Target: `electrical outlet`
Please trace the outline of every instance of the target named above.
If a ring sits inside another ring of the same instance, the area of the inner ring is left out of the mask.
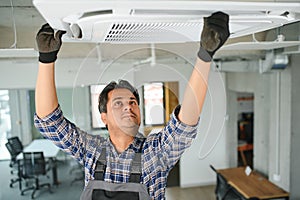
[[[273,174],[273,177],[274,181],[279,182],[281,180],[281,176],[278,174]]]

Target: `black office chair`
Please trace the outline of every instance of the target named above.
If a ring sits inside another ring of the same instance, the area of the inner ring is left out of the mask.
[[[17,174],[17,178],[14,178],[10,180],[10,187],[14,187],[12,186],[16,183],[19,183],[19,187],[21,190],[21,180],[19,172],[19,168],[22,163],[22,162],[17,160],[17,156],[23,151],[23,145],[19,139],[18,137],[11,137],[13,138],[8,138],[8,142],[5,145],[10,154],[11,158],[9,166],[11,167],[11,174],[14,174],[16,170]]]
[[[10,167],[12,167],[17,164],[16,158],[18,155],[19,154],[23,151],[23,145],[19,138],[17,137],[12,137],[7,139],[6,147],[8,150],[11,156]],[[13,174],[14,171],[12,169],[11,173]]]
[[[34,179],[36,181],[31,186],[21,191],[21,196],[22,194],[23,196],[26,191],[33,190],[31,197],[34,199],[34,195],[36,191],[40,189],[42,187],[47,186],[49,190],[50,193],[52,193],[50,183],[46,183],[40,184],[39,181],[39,176],[43,175],[47,177],[46,171],[47,173],[46,166],[46,162],[44,157],[43,152],[24,152],[23,155],[23,160],[22,177],[26,180],[30,179]]]

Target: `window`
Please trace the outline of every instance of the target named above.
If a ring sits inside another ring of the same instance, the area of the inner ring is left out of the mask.
[[[99,114],[98,105],[98,101],[99,95],[106,85],[102,84],[98,84],[100,85],[91,85],[90,88],[91,107],[92,123],[92,128],[105,128],[105,124],[102,122],[100,112]]]
[[[144,108],[144,124],[147,125],[160,125],[164,124],[164,117],[165,113],[164,108],[164,94],[163,83],[161,82],[157,82],[153,83],[147,83],[143,85]]]

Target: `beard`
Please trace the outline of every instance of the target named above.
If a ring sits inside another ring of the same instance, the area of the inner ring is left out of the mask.
[[[140,122],[133,119],[134,118],[128,118],[124,117],[121,119],[116,123],[109,125],[107,125],[107,128],[109,132],[112,131],[120,131],[127,135],[128,136],[135,137],[137,134],[140,126]]]
[[[126,127],[121,127],[122,130],[126,135],[134,137],[137,135],[139,129],[139,125],[132,125],[134,126]]]
[[[137,116],[133,113],[125,113],[121,118],[120,125],[120,129],[127,135],[135,137],[138,132],[140,125],[140,123]]]

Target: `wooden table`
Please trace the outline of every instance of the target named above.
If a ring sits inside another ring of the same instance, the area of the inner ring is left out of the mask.
[[[233,168],[217,170],[217,173],[221,174],[227,181],[227,183],[233,187],[243,196],[248,199],[249,198],[253,198],[255,197],[261,199],[267,199],[282,198],[289,199],[289,193],[274,184],[257,172],[253,171],[251,173],[248,177],[245,172],[245,167],[239,167],[237,168]]]
[[[49,140],[45,139],[38,139],[34,140],[27,146],[23,149],[23,152],[43,152],[45,158],[49,159],[51,162],[53,178],[53,183],[54,185],[58,185],[59,183],[57,173],[57,168],[56,157],[59,152],[59,148],[53,144],[54,143]],[[21,153],[17,156],[17,160],[21,160],[23,158],[23,154]]]

